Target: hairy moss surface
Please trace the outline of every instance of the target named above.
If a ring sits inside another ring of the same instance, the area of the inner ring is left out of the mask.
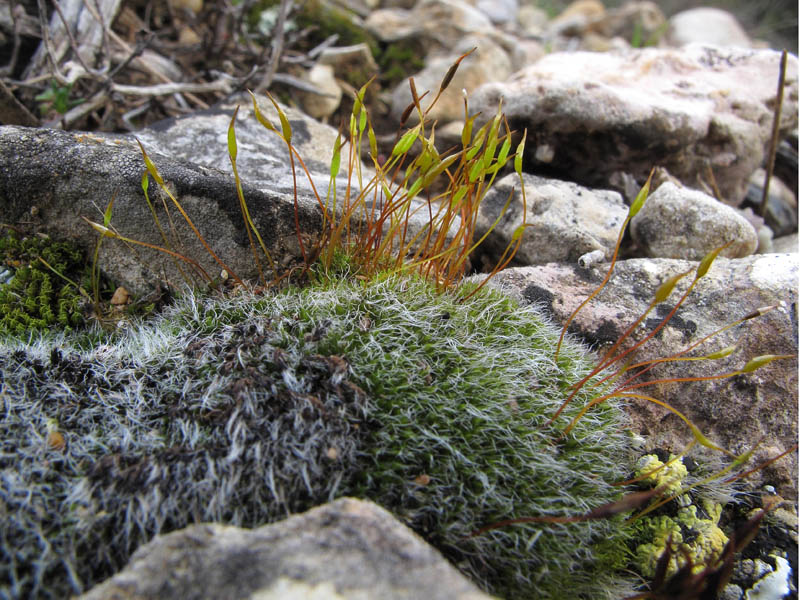
[[[470,537],[477,528],[515,517],[580,515],[620,495],[610,484],[630,472],[622,412],[608,404],[590,412],[565,440],[544,424],[575,382],[590,366],[582,348],[568,345],[553,362],[558,333],[535,312],[495,293],[481,293],[461,304],[454,294],[439,295],[423,281],[386,278],[366,285],[340,281],[258,297],[187,297],[154,320],[113,336],[49,336],[34,344],[0,343],[4,419],[0,423],[0,490],[10,525],[0,529],[0,583],[9,597],[65,597],[95,583],[122,566],[137,547],[157,534],[203,520],[254,527],[342,495],[366,497],[387,507],[491,591],[506,597],[561,598],[566,588],[574,598],[604,597],[615,576],[610,567],[623,564],[627,531],[617,519],[566,524],[521,523]],[[574,401],[563,418],[568,420],[583,402]]]

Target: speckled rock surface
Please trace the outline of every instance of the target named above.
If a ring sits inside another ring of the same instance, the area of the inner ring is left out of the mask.
[[[735,344],[738,350],[723,360],[661,364],[644,377],[649,380],[686,376],[705,376],[735,371],[753,357],[768,354],[797,355],[798,324],[797,311],[799,265],[798,254],[768,254],[736,259],[718,258],[670,322],[653,340],[635,352],[636,361],[663,357],[679,351],[721,327],[761,307],[781,303],[779,308],[721,334],[696,350],[693,355],[704,355]],[[762,440],[755,453],[754,466],[791,448],[797,442],[797,358],[776,361],[750,374],[720,380],[659,384],[642,390],[682,411],[712,440],[739,455]],[[619,262],[607,287],[579,313],[569,330],[599,348],[609,348],[646,308],[658,286],[668,277],[698,267],[696,262],[664,259],[633,259]],[[542,305],[555,321],[561,324],[600,283],[608,264],[589,269],[552,263],[546,265],[509,269],[497,275],[491,283],[521,300]],[[681,451],[693,436],[680,418],[651,403],[639,402],[628,405],[635,426],[647,440],[648,447]],[[797,456],[796,452],[753,475],[751,484],[771,483],[785,499],[797,499]],[[632,334],[633,341],[643,339],[665,317],[693,277],[693,270],[666,301],[658,306]]]
[[[574,262],[585,253],[601,250],[610,257],[627,211],[620,195],[614,191],[588,189],[574,183],[524,174],[527,209],[526,222],[529,226],[522,239],[522,244],[515,257],[515,263],[522,265],[542,264],[549,262]],[[522,222],[522,209],[523,203],[519,177],[512,173],[499,180],[482,201],[476,236],[480,237],[500,215],[503,207],[513,189],[513,199],[509,208],[480,250],[487,265],[495,265],[511,240],[515,230]]]
[[[227,145],[227,132],[234,110],[239,107],[236,124],[236,134],[239,151],[237,160],[240,176],[257,188],[292,195],[294,182],[287,146],[280,137],[264,128],[253,116],[252,97],[248,94],[240,94],[209,109],[182,118],[165,120],[135,133],[148,152],[160,153],[172,158],[219,170],[228,174],[232,173]],[[328,182],[330,160],[337,133],[336,129],[318,122],[296,109],[283,107],[292,128],[292,143],[313,175],[316,186],[323,196]],[[264,96],[258,96],[259,109],[279,128],[280,124],[276,110]],[[312,197],[313,192],[305,175],[298,165],[296,182],[301,195]]]
[[[752,225],[732,208],[699,191],[680,187],[670,182],[665,182],[649,196],[645,204],[631,222],[631,235],[647,256],[658,258],[675,258],[700,261],[708,252],[731,241],[731,243],[720,255],[732,258],[743,257],[754,253],[758,246],[757,234]]]

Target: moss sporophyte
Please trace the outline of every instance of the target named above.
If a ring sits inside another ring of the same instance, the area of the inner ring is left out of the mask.
[[[635,364],[632,353],[668,322],[673,310],[647,339],[627,348],[624,343],[635,325],[598,361],[550,323],[539,312],[479,286],[460,284],[470,253],[484,238],[473,240],[479,205],[498,172],[509,162],[520,177],[525,133],[512,154],[512,133],[500,111],[476,132],[466,105],[461,151],[439,156],[433,132],[412,81],[412,105],[420,121],[398,137],[389,159],[381,164],[362,89],[357,93],[346,144],[340,137],[333,148],[330,189],[318,202],[324,227],[316,244],[297,238],[306,264],[297,285],[268,287],[271,281],[290,279],[276,265],[251,218],[238,172],[234,114],[228,132],[228,148],[243,218],[262,280],[258,295],[213,252],[145,152],[144,195],[152,177],[236,286],[189,291],[152,320],[131,322],[127,330],[49,333],[25,342],[4,336],[0,353],[5,417],[0,423],[3,469],[0,487],[11,525],[0,529],[0,574],[10,597],[68,596],[118,571],[139,545],[157,534],[203,520],[255,527],[342,495],[372,499],[391,510],[485,588],[507,598],[562,598],[566,588],[574,598],[620,597],[633,588],[623,574],[630,564],[652,565],[645,544],[660,544],[653,581],[664,584],[669,556],[681,552],[673,524],[654,521],[658,506],[693,496],[705,508],[699,490],[746,473],[748,454],[733,457],[730,466],[700,478],[676,476],[681,453],[666,463],[637,464],[620,402],[645,401],[660,404],[686,422],[697,446],[729,456],[679,411],[643,391],[662,382],[640,379],[657,361],[682,360],[713,335],[661,360]],[[675,563],[673,579],[691,583],[702,574],[707,585],[723,585],[725,562],[747,537],[746,532],[721,545],[711,508],[678,517],[678,528],[706,521],[709,544],[691,560],[706,562],[700,575]],[[293,145],[291,125],[277,102],[278,127],[254,105],[256,119],[285,142],[291,162],[309,174]],[[657,291],[650,309],[670,295],[680,279],[694,273],[693,283],[675,305],[676,311],[719,253],[717,248],[693,270],[666,281]],[[166,252],[209,283],[214,283],[196,260],[180,255],[157,220]],[[113,203],[108,204],[103,224],[91,223],[105,243],[125,239],[111,224]],[[492,274],[511,261],[525,231],[522,224]],[[763,356],[722,377],[746,374],[781,356]],[[416,210],[430,215],[428,226],[415,234],[406,226]],[[348,186],[342,198],[335,182],[346,150]],[[364,135],[374,164],[369,176],[359,160]],[[647,198],[649,179],[630,209],[626,225]],[[445,192],[427,192],[439,177],[446,179]],[[727,349],[691,359],[712,360],[731,353]],[[452,66],[434,101],[447,85],[464,55]],[[621,231],[606,279],[611,275],[622,237]]]

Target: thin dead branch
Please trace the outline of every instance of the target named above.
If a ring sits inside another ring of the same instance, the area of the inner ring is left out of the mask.
[[[272,83],[277,70],[278,62],[283,51],[284,37],[284,28],[285,22],[292,5],[292,0],[281,0],[278,17],[273,30],[272,49],[268,66],[264,77],[260,83],[256,88],[256,92],[262,92],[268,89]]]
[[[773,118],[773,124],[768,155],[768,159],[761,201],[758,211],[758,215],[762,217],[766,214],[769,196],[769,184],[774,168],[780,129],[780,119],[784,93],[787,59],[787,50],[783,49],[779,69],[779,75],[775,106]]]
[[[204,93],[217,92],[230,93],[234,83],[230,78],[221,78],[214,81],[203,83],[166,83],[148,86],[137,86],[117,84],[111,84],[111,91],[124,94],[136,96],[159,96],[184,93]]]

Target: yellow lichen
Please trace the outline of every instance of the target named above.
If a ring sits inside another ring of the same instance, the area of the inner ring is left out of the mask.
[[[665,486],[664,495],[670,495],[680,491],[682,483],[688,473],[687,468],[680,459],[670,456],[670,460],[666,464],[661,462],[655,454],[649,454],[642,457],[637,464],[636,477],[646,476],[642,479],[642,483],[651,484],[655,488]]]
[[[671,555],[667,569],[668,578],[690,560],[694,571],[698,572],[719,556],[729,539],[718,525],[723,505],[706,500],[698,502],[703,512],[698,517],[698,506],[693,504],[687,493],[676,499],[681,506],[673,518],[665,515],[642,519],[642,537],[651,541],[638,545],[635,551],[637,565],[644,576],[654,577],[658,561],[667,549],[667,544],[671,542]],[[654,455],[648,455],[639,460],[637,476],[651,473],[642,480],[656,487],[665,485],[670,493],[678,492],[688,472],[681,459],[669,461],[666,466]]]

